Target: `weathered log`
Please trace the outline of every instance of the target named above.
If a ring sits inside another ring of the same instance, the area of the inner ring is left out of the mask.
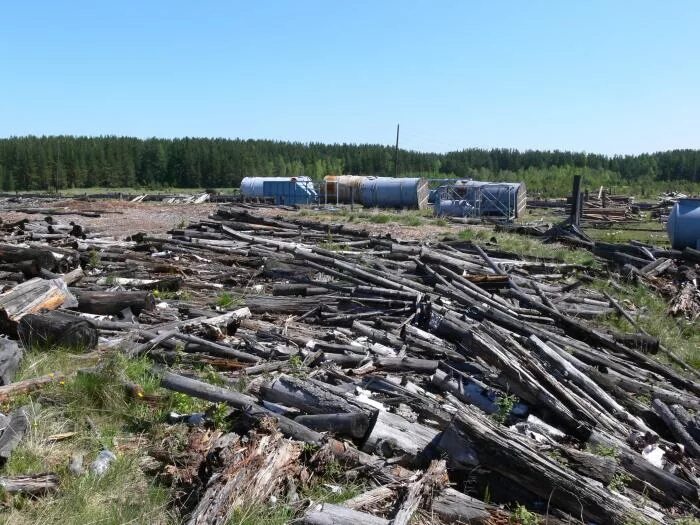
[[[690,414],[679,404],[669,405],[669,408],[690,435],[695,441],[700,442],[700,422],[696,416]]]
[[[38,496],[57,491],[59,486],[60,480],[56,474],[52,473],[44,473],[22,476],[0,477],[0,486],[7,494],[22,494],[30,496]]]
[[[361,439],[365,437],[370,425],[370,421],[367,414],[355,412],[357,413],[323,414],[297,416],[294,420],[299,423],[313,430],[320,432],[328,432],[332,434],[346,436],[356,439]]]
[[[441,432],[419,423],[413,423],[396,414],[379,410],[366,440],[362,447],[363,451],[373,453],[385,458],[398,457],[403,457],[406,464],[424,460],[429,453],[429,449]]]
[[[439,362],[434,360],[430,360],[417,358],[401,357],[377,357],[374,362],[377,367],[387,371],[411,371],[419,373],[429,374],[433,373],[437,369]]]
[[[7,263],[17,263],[23,261],[34,261],[39,268],[43,268],[49,270],[53,270],[56,266],[57,261],[52,251],[47,248],[26,248],[13,245],[2,244],[0,247],[0,261]]]
[[[134,314],[138,315],[142,310],[153,310],[155,307],[155,300],[151,292],[143,291],[107,292],[97,291],[83,291],[75,288],[71,290],[78,300],[78,304],[77,309],[82,312],[101,315],[116,315],[126,308],[130,308]]]
[[[458,373],[449,375],[441,370],[437,370],[431,379],[432,383],[437,387],[443,390],[450,392],[463,402],[474,405],[488,414],[493,414],[499,412],[499,407],[497,402],[498,396],[496,392],[477,380]],[[526,415],[527,411],[527,407],[520,403],[515,403],[512,410],[515,415],[522,416]]]
[[[0,338],[0,385],[7,385],[13,382],[15,374],[19,367],[23,354],[22,349],[18,346],[16,342],[5,338]]]
[[[270,383],[261,387],[261,396],[266,400],[297,408],[305,413],[311,414],[357,413],[361,411],[358,407],[329,389],[317,384],[286,375],[281,375]]]
[[[20,443],[28,429],[30,424],[29,417],[29,407],[22,407],[13,411],[10,415],[5,427],[0,435],[0,464],[4,464],[10,457],[13,451]]]
[[[495,511],[495,509],[482,501],[469,496],[450,487],[444,489],[433,500],[430,510],[436,514],[447,523],[465,523],[479,525],[490,523],[491,514],[489,510]]]
[[[370,508],[376,505],[395,498],[395,487],[387,485],[381,485],[379,486],[368,490],[352,498],[343,502],[344,506],[354,510],[361,510],[364,508]]]
[[[652,401],[652,408],[664,422],[674,437],[676,439],[686,447],[686,452],[690,455],[696,458],[700,458],[700,444],[693,439],[684,426],[664,402],[657,398]]]
[[[89,320],[58,310],[43,313],[26,315],[20,320],[18,328],[18,335],[25,345],[49,348],[53,346],[58,346],[86,350],[97,347],[98,337],[97,329]]]
[[[0,387],[0,402],[4,402],[10,400],[14,395],[28,393],[42,388],[47,385],[55,382],[64,380],[66,376],[61,373],[50,373],[45,375],[25,380],[14,382]]]
[[[172,373],[159,368],[154,368],[154,373],[160,377],[162,386],[167,389],[183,393],[212,402],[223,402],[243,411],[247,415],[254,419],[259,420],[265,417],[275,420],[281,432],[286,435],[308,443],[321,443],[323,436],[284,416],[277,414],[258,405],[252,397],[203,382]]]
[[[533,334],[530,338],[531,345],[553,366],[557,368],[576,384],[585,391],[615,416],[643,432],[653,433],[641,419],[630,414],[611,396],[591,379],[590,377],[579,370],[570,362]]]
[[[60,277],[68,286],[82,279],[84,276],[83,270],[80,266],[75,269],[60,276]]]
[[[297,522],[302,525],[390,525],[390,521],[386,519],[374,516],[370,514],[354,510],[344,506],[328,503],[324,503],[313,507]]]
[[[474,444],[481,466],[495,471],[516,483],[528,489],[552,504],[576,516],[601,523],[623,523],[630,514],[637,513],[655,521],[655,514],[649,515],[645,509],[635,507],[626,499],[617,494],[589,481],[585,478],[535,450],[531,443],[525,438],[507,431],[474,410],[464,406],[455,420],[460,429]]]
[[[555,449],[566,462],[571,469],[589,478],[598,480],[607,486],[613,479],[620,468],[618,462],[614,457],[602,456],[579,450],[570,447],[560,446]]]
[[[656,494],[652,491],[650,495],[660,496],[659,501],[667,505],[679,500],[685,499],[696,503],[698,499],[698,491],[697,487],[685,480],[667,471],[657,467],[626,445],[602,432],[594,431],[590,437],[589,444],[596,446],[604,446],[615,451],[620,467],[633,476],[657,489]]]
[[[213,339],[222,339],[226,336],[231,336],[235,334],[242,320],[249,318],[251,313],[247,306],[218,315],[208,316],[203,319],[195,319],[191,321],[186,321],[180,324],[181,328],[187,328],[195,326],[199,326],[203,329],[207,336]],[[189,314],[192,315],[192,310]]]
[[[35,278],[15,286],[9,291],[0,295],[0,325],[5,333],[16,337],[18,324],[22,317],[29,314],[38,313],[43,310],[53,310],[62,306],[68,308],[77,306],[77,301],[69,291],[64,281],[60,279],[47,280]]]

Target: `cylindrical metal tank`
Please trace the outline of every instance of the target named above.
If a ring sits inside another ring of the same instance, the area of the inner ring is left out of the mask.
[[[311,178],[304,176],[297,177],[246,177],[242,179],[240,187],[241,195],[245,198],[261,198],[265,197],[264,192],[264,183],[273,181],[284,182],[288,182],[294,180],[301,182],[311,182]]]
[[[687,247],[696,249],[700,249],[700,199],[696,198],[688,198],[684,199],[679,199],[673,206],[668,219],[667,226],[667,230],[671,244],[674,249],[683,249]]]
[[[422,178],[367,177],[360,183],[360,201],[363,206],[368,207],[395,208],[413,208],[424,209],[428,204],[429,187],[426,180]]]
[[[321,191],[325,193],[325,200],[330,203],[358,203],[360,200],[360,185],[367,176],[353,175],[329,175],[324,178],[324,183],[321,187]]]

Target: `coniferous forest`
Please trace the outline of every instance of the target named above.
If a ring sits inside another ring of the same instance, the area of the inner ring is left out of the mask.
[[[319,179],[328,174],[352,173],[357,174],[392,175],[396,172],[393,147],[379,145],[302,143],[259,140],[188,138],[174,139],[143,139],[111,136],[95,137],[54,136],[46,137],[27,136],[0,139],[0,188],[4,191],[48,191],[95,187],[110,188],[226,188],[237,187],[244,176],[292,176],[304,175]],[[417,174],[430,177],[446,177],[451,176],[498,180],[524,180],[532,191],[540,191],[547,195],[563,195],[569,190],[572,173],[584,173],[588,187],[603,185],[617,187],[642,195],[665,190],[697,191],[700,187],[700,150],[677,150],[637,155],[616,156],[560,151],[520,151],[509,149],[467,149],[443,154],[399,150],[399,171],[401,175]]]

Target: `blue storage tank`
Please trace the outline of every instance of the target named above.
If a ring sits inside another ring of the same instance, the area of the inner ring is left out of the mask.
[[[312,184],[311,178],[304,176],[300,176],[298,177],[246,177],[241,181],[240,190],[243,197],[247,199],[260,199],[266,196],[264,192],[264,183],[267,182],[277,181],[281,182],[284,181],[288,182],[293,180],[299,182]]]
[[[267,180],[263,182],[263,198],[268,198],[273,200],[276,205],[306,205],[318,202],[318,195],[311,180],[299,180],[294,177],[289,180]]]
[[[422,178],[367,177],[360,183],[360,201],[363,206],[368,207],[393,208],[414,208],[422,209],[427,207],[429,190],[427,181]]]
[[[687,247],[696,249],[700,249],[700,199],[696,198],[687,198],[685,199],[679,199],[673,206],[667,224],[667,230],[671,244],[674,249],[683,249]]]

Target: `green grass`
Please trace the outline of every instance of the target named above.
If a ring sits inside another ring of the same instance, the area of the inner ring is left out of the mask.
[[[514,525],[538,525],[541,521],[538,515],[533,512],[529,511],[525,506],[518,504],[513,511],[513,512],[509,521]]]
[[[219,308],[230,310],[237,308],[242,305],[243,305],[245,300],[242,296],[235,295],[225,291],[218,294],[215,303]]]
[[[94,365],[94,359],[87,361],[80,356],[64,349],[55,349],[49,352],[33,350],[26,353],[19,378],[33,377],[53,370],[74,374],[64,381],[57,382],[29,395],[16,398],[1,408],[5,413],[20,405],[26,405],[32,423],[27,434],[0,471],[0,475],[12,475],[53,472],[59,476],[60,485],[58,493],[31,500],[18,495],[7,499],[8,507],[0,512],[0,522],[16,524],[148,523],[163,524],[176,522],[169,507],[170,496],[167,488],[158,486],[138,468],[138,459],[144,455],[144,443],[159,443],[165,433],[177,427],[164,426],[165,413],[174,408],[203,408],[209,404],[182,406],[178,397],[160,389],[158,379],[150,373],[151,363],[144,358],[128,359],[119,354],[104,356],[98,368],[85,372],[73,373],[79,369]],[[88,474],[76,479],[66,468],[72,454],[83,454],[86,469],[104,447],[112,450],[118,457],[102,479]],[[161,395],[162,402],[153,404],[131,397],[124,387],[123,381],[138,383],[146,395]],[[60,439],[53,437],[67,433],[67,437]]]
[[[76,478],[66,472],[62,472],[59,492],[55,495],[46,496],[33,500],[15,496],[10,510],[0,517],[5,524],[22,525],[73,525],[92,523],[114,525],[127,523],[144,524],[165,524],[174,522],[175,518],[168,509],[169,496],[166,488],[157,486],[150,482],[139,468],[137,454],[127,453],[119,456],[103,477],[99,477],[89,474]]]
[[[594,256],[589,251],[580,249],[571,249],[559,243],[550,243],[546,244],[537,238],[516,234],[495,232],[485,227],[474,226],[465,228],[458,233],[458,238],[488,247],[492,246],[504,251],[511,252],[520,256],[539,259],[548,259],[552,258],[559,262],[571,264],[576,264],[593,268],[598,265]]]
[[[691,322],[681,318],[675,318],[667,314],[668,305],[664,298],[642,284],[625,284],[620,291],[607,282],[598,280],[593,283],[592,287],[608,293],[629,311],[633,310],[632,316],[638,324],[642,328],[651,335],[659,338],[661,344],[694,368],[700,368],[700,323]],[[599,321],[601,325],[608,326],[623,332],[633,332],[637,331],[629,322],[620,316],[613,314]],[[659,357],[664,358],[660,353]]]
[[[608,228],[586,228],[585,230],[587,235],[597,241],[616,243],[625,243],[634,240],[658,246],[669,246],[669,242],[667,233],[663,225],[656,221],[645,221],[629,225],[620,225],[616,227]],[[641,230],[657,230],[655,231],[639,231]]]

